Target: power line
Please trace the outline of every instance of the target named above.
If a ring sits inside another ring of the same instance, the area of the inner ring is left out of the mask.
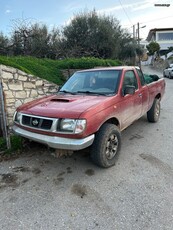
[[[121,0],[119,0],[119,2],[123,10],[129,21],[132,26],[133,24],[126,11],[125,8],[124,8],[122,3]]]
[[[153,20],[141,22],[139,23],[142,24],[151,23],[152,22],[161,20],[173,17],[173,15],[165,17],[161,18],[158,18]],[[124,25],[125,27],[129,27],[129,25]],[[130,27],[132,27],[131,24]]]
[[[160,20],[173,17],[173,15],[171,16],[160,18],[158,18],[150,21],[140,22],[143,23],[150,23],[151,22]]]

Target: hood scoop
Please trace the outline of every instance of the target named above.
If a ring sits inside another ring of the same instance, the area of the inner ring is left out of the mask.
[[[71,101],[69,99],[55,98],[50,100],[53,102],[57,102],[66,103]]]

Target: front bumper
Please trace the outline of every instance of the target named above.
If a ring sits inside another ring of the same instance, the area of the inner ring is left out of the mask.
[[[95,135],[93,134],[85,138],[81,139],[64,138],[64,137],[51,136],[35,133],[25,130],[15,125],[14,124],[13,129],[14,133],[21,136],[37,142],[42,143],[49,146],[50,147],[57,149],[76,150],[80,150],[92,145],[93,141],[94,141]]]

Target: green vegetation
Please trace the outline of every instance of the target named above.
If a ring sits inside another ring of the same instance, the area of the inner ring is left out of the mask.
[[[83,10],[75,15],[68,25],[66,25],[60,28],[55,25],[52,29],[49,29],[47,25],[38,23],[39,22],[34,23],[28,19],[16,20],[13,29],[8,37],[4,35],[0,31],[0,55],[13,56],[31,56],[37,58],[48,58],[53,60],[57,60],[71,58],[93,57],[101,59],[118,59],[126,63],[134,63],[136,54],[138,55],[142,53],[142,48],[137,43],[136,39],[132,38],[131,34],[127,30],[122,28],[118,19],[110,14],[110,16],[99,14],[94,10],[90,11]],[[37,67],[35,71],[37,72]]]
[[[117,60],[106,59],[102,59],[89,57],[87,58],[72,58],[58,61],[57,60],[59,69],[85,69],[97,67],[104,66],[102,67],[111,66],[115,66],[122,65],[121,61]]]
[[[42,59],[31,57],[23,57],[19,56],[13,57],[0,56],[0,64],[1,64],[17,68],[27,73],[47,80],[51,82],[53,82],[57,84],[62,84],[65,80],[61,71],[63,69],[85,69],[92,68],[100,66],[114,66],[121,65],[121,62],[117,60],[102,59],[94,58],[81,58],[75,59],[75,58],[60,60]]]
[[[149,45],[146,46],[147,50],[149,51],[149,55],[154,55],[154,53],[159,51],[160,50],[160,46],[159,43],[152,41],[154,42],[150,42]]]
[[[63,81],[63,77],[60,70],[58,68],[57,61],[52,60],[48,59],[40,59],[32,57],[20,57],[22,56],[10,57],[0,56],[0,64],[2,64],[16,68],[23,71],[27,73],[47,80],[51,82],[53,82],[57,84],[62,84]]]
[[[14,135],[13,134],[10,138],[11,144],[11,148],[7,150],[6,146],[6,142],[4,138],[0,137],[0,152],[2,152],[6,154],[11,154],[12,152],[16,152],[21,150],[22,148],[22,138],[18,136]]]

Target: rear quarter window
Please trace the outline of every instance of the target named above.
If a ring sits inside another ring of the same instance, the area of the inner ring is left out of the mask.
[[[136,70],[138,74],[142,87],[143,86],[146,84],[144,76],[141,70],[136,68]]]

